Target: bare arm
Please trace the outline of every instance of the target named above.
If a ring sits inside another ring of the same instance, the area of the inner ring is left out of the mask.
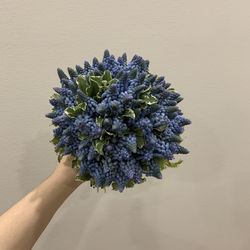
[[[72,156],[64,156],[52,174],[38,186],[10,208],[5,213],[0,216],[0,249],[3,250],[25,250],[32,249],[35,243],[50,221],[57,210],[67,198],[81,183],[74,180],[75,175],[77,173],[75,169],[71,168],[72,160]]]

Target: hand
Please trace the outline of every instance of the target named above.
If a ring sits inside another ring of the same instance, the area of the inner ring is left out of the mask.
[[[61,160],[59,166],[61,164],[67,167],[73,168],[72,167],[72,161],[76,158],[74,156],[70,155],[67,155],[63,156]]]
[[[75,168],[72,168],[72,162],[75,158],[74,156],[70,155],[67,155],[63,156],[60,162],[56,168],[53,174],[54,175],[56,175],[60,176],[60,179],[63,179],[64,183],[68,186],[72,188],[73,187],[78,187],[78,186],[83,183],[79,181],[75,181],[75,177],[78,173],[80,171]]]

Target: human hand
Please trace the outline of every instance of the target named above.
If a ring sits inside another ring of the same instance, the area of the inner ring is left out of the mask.
[[[72,162],[75,158],[74,156],[70,155],[66,155],[64,156],[63,156],[56,168],[53,174],[59,176],[60,179],[63,179],[64,183],[68,186],[72,188],[73,187],[78,187],[82,182],[77,181],[76,182],[75,177],[78,173],[80,171],[75,168],[72,168]]]

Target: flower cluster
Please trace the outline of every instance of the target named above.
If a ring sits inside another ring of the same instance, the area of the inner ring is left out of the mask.
[[[162,179],[161,171],[167,167],[177,167],[182,161],[173,162],[174,154],[187,154],[188,150],[179,144],[183,141],[180,135],[184,132],[184,126],[192,122],[188,119],[183,117],[183,114],[177,105],[183,99],[175,89],[170,87],[170,83],[166,81],[164,77],[149,73],[149,62],[136,54],[128,63],[126,53],[117,59],[105,49],[102,61],[94,57],[92,65],[85,60],[83,67],[77,65],[75,69],[68,68],[68,76],[60,68],[58,70],[61,86],[53,88],[56,93],[50,98],[50,103],[53,107],[51,112],[45,116],[52,119],[52,124],[56,126],[53,132],[54,136],[52,140],[59,162],[63,155],[70,154],[74,156],[73,167],[78,168],[79,172],[75,179],[81,181],[90,181],[91,187],[104,188],[111,185],[113,189],[122,192],[125,187],[130,187],[145,181],[147,175]]]

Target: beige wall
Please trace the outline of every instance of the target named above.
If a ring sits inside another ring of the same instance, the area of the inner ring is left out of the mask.
[[[193,125],[186,127],[183,145],[190,149],[190,155],[183,157],[184,163],[181,168],[165,170],[163,180],[150,179],[145,183],[122,194],[110,191],[105,194],[90,188],[87,184],[83,185],[67,200],[56,214],[34,248],[38,250],[83,250],[115,249],[124,250],[167,250],[237,250],[249,250],[250,216],[250,168],[249,164],[250,146],[249,128],[250,122],[249,99],[250,85],[249,81],[250,57],[250,1],[221,0],[203,1],[194,0],[122,1],[111,0],[107,1],[88,0],[82,1],[51,0],[35,1],[0,0],[0,137],[1,143],[0,212],[4,211],[48,176],[56,165],[56,156],[49,142],[52,132],[49,119],[43,117],[50,109],[48,99],[53,92],[51,88],[59,84],[56,73],[56,68],[82,64],[83,59],[91,60],[93,56],[102,57],[104,49],[108,48],[116,57],[126,51],[130,59],[135,53],[150,60],[150,72],[165,76],[184,97],[181,107],[185,115],[193,121]]]

